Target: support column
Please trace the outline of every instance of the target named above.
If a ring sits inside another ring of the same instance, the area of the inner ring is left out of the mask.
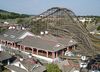
[[[48,57],[48,51],[46,51],[46,57]]]
[[[55,52],[52,52],[52,57],[54,60],[55,56]]]
[[[5,40],[3,40],[3,44],[6,46],[5,44]]]
[[[64,54],[64,50],[62,50],[62,57]]]
[[[76,48],[74,44],[73,50],[76,50]]]
[[[37,53],[36,53],[38,56],[38,51],[39,51],[37,48]]]
[[[34,50],[32,47],[32,54],[34,54],[33,50]]]
[[[67,47],[67,51],[69,51],[69,47]]]
[[[23,50],[25,53],[25,46],[23,46]]]
[[[14,48],[16,48],[16,44],[14,42]]]

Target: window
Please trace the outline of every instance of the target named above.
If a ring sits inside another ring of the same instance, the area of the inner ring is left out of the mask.
[[[15,38],[15,36],[13,35],[9,36],[12,38]]]
[[[7,37],[9,35],[5,34],[4,33],[4,37]]]

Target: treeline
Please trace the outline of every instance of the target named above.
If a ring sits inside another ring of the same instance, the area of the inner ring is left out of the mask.
[[[20,14],[12,12],[4,11],[5,10],[0,10],[0,19],[11,19],[22,18],[29,17],[29,15],[24,14]]]

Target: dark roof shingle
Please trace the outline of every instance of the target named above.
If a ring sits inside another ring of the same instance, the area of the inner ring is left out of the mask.
[[[0,34],[0,39],[11,41],[15,41],[19,39],[18,38],[26,32],[26,30],[20,30],[14,29],[11,29],[7,30]]]
[[[47,37],[47,39],[45,36],[41,37],[43,36],[37,37],[38,36],[30,37],[32,36],[28,36],[24,38],[19,44],[23,45],[27,47],[36,48],[41,50],[54,51],[52,52],[60,50],[67,47],[68,46],[70,46],[76,44],[76,41],[70,38],[66,39],[65,38],[53,37],[55,38],[51,37],[53,38],[51,39]],[[72,41],[72,42],[69,41],[73,40]]]
[[[5,52],[0,52],[0,61],[6,60],[12,58],[12,55],[9,54]]]
[[[19,43],[19,44],[27,46],[32,48],[36,48],[42,50],[55,51],[59,50],[63,48],[65,48],[65,46],[64,45],[57,42],[50,41],[46,40],[36,37],[28,37],[30,36],[26,37],[22,40],[23,41]]]
[[[8,68],[6,69],[12,70],[18,72],[27,72],[27,71],[21,68],[14,65],[8,65],[4,67]]]

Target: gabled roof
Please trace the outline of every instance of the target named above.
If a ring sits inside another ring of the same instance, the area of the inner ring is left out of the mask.
[[[44,72],[42,71],[46,70],[44,66],[43,67],[40,63],[36,62],[38,63],[35,63],[36,59],[35,61],[34,58],[26,58],[28,59],[24,59],[21,61],[18,59],[15,60],[17,61],[14,61],[14,63],[9,65],[5,66],[7,68],[11,70],[13,70],[19,72],[28,72],[26,71],[33,72]],[[21,65],[22,64],[25,68],[26,69],[23,69],[14,65],[15,62],[16,63],[18,63],[19,61]]]
[[[9,54],[5,52],[0,52],[0,61],[6,60],[12,58],[12,55]]]
[[[35,68],[34,67],[33,72],[43,72],[47,69],[46,68],[45,66],[39,66]]]
[[[9,29],[0,34],[0,38],[6,40],[10,41],[14,41],[18,40],[18,38],[24,34],[24,33],[28,31],[24,30],[21,30],[13,29]]]
[[[40,63],[35,60],[33,59],[35,58],[30,58],[26,59],[22,60],[24,61],[20,61],[23,66],[30,72],[41,72],[45,70],[45,67],[40,64]],[[38,71],[38,69],[39,69],[39,70]]]
[[[41,38],[36,37],[32,37],[28,36],[24,38],[19,44],[24,45],[28,47],[35,48],[42,50],[53,51],[62,50],[60,49],[65,48],[65,45],[61,44],[57,42],[45,40]]]
[[[19,62],[29,71],[33,70],[33,68],[37,65],[35,60],[33,58],[27,58],[29,59],[24,59],[24,60]]]
[[[36,48],[42,50],[52,51],[52,52],[60,50],[66,48],[67,46],[71,46],[76,44],[77,42],[71,38],[70,37],[66,39],[66,38],[55,37],[51,35],[48,35],[44,36],[33,36],[35,37],[28,36],[23,39],[19,44],[23,45],[27,47]]]
[[[6,69],[12,70],[18,72],[27,72],[27,71],[21,68],[14,65],[8,65],[4,67],[8,68]]]
[[[42,39],[52,41],[60,43],[64,45],[69,46],[77,44],[77,42],[69,36],[66,37],[68,38],[54,36],[50,34],[49,35],[45,35],[41,37]],[[71,41],[72,41],[72,42],[71,43]]]
[[[14,65],[8,65],[4,67],[8,68],[7,69],[16,71],[17,72],[27,72],[26,70],[21,68]],[[47,69],[43,66],[37,66],[39,67],[35,67],[32,71],[28,71],[31,72],[42,72],[46,70]]]

